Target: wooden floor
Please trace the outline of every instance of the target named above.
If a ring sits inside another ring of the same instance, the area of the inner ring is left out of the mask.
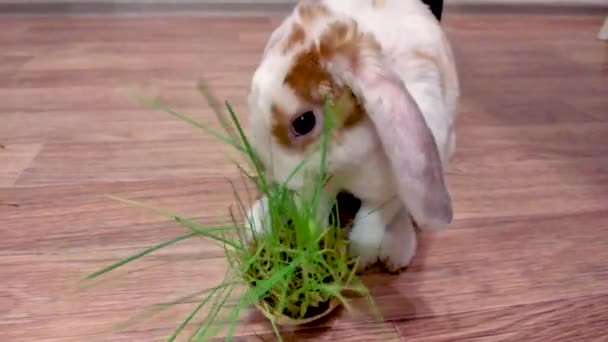
[[[134,94],[159,95],[176,108],[212,123],[212,115],[194,88],[200,75],[210,79],[219,95],[243,112],[248,82],[268,34],[279,18],[214,19],[196,18],[3,18],[0,33],[0,198],[0,327],[3,341],[157,341],[168,337],[195,304],[182,304],[165,314],[117,329],[117,325],[150,306],[218,283],[226,266],[220,251],[205,241],[186,242],[150,256],[107,277],[94,287],[83,289],[79,282],[84,275],[183,230],[162,217],[103,198],[109,192],[169,209],[207,222],[224,216],[231,197],[225,177],[236,174],[219,143],[166,114],[147,109],[135,101]],[[458,149],[448,177],[457,217],[450,230],[421,236],[421,247],[412,268],[398,276],[378,273],[365,276],[387,321],[379,324],[365,315],[351,316],[341,311],[327,321],[287,336],[294,340],[427,341],[608,341],[608,45],[594,38],[605,16],[445,15],[445,25],[452,40],[462,75],[463,97],[460,116]],[[270,327],[258,314],[249,315],[238,330],[245,340],[271,339]]]

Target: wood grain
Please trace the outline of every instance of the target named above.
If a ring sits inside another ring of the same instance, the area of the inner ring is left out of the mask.
[[[510,306],[489,310],[480,310],[457,314],[440,316],[416,320],[410,320],[398,323],[398,328],[401,336],[408,341],[532,341],[543,340],[553,337],[569,341],[606,341],[605,323],[608,319],[608,315],[605,309],[608,304],[608,298],[605,294],[601,296],[584,296],[574,299],[560,300],[531,304]]]
[[[218,247],[204,240],[187,241],[149,256],[108,276],[93,287],[83,289],[79,281],[84,275],[143,248],[184,232],[170,220],[102,197],[110,193],[156,205],[212,224],[224,220],[232,198],[227,178],[237,175],[221,144],[164,113],[144,108],[133,95],[159,96],[174,107],[214,125],[213,115],[194,88],[199,77],[208,77],[219,97],[230,100],[239,112],[245,112],[248,83],[269,33],[280,17],[230,18],[159,17],[140,18],[4,17],[0,40],[0,117],[0,262],[0,330],[5,341],[160,341],[167,337],[196,303],[183,303],[157,316],[115,330],[116,325],[144,311],[147,307],[216,284],[227,266]],[[287,340],[406,341],[608,341],[608,265],[608,92],[608,51],[605,43],[593,38],[605,16],[445,14],[444,24],[453,44],[462,79],[463,97],[458,120],[458,148],[447,178],[454,201],[456,220],[447,231],[421,233],[420,248],[412,266],[403,274],[391,275],[372,270],[364,277],[387,321],[375,322],[368,314],[351,315],[341,310],[324,322],[286,333]],[[270,326],[252,309],[237,330],[241,341],[273,340]],[[355,307],[363,307],[361,300],[354,299]]]
[[[0,162],[3,166],[0,175],[0,186],[12,186],[23,172],[34,159],[42,147],[42,144],[13,144],[9,145],[0,145]]]

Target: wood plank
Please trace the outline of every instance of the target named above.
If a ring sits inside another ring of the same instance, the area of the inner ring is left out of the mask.
[[[585,296],[574,299],[551,301],[527,305],[509,306],[492,310],[482,310],[452,315],[432,317],[418,320],[408,320],[397,324],[401,336],[408,341],[518,341],[543,340],[550,336],[553,340],[574,341],[605,341],[608,337],[605,324],[608,319],[608,314],[605,309],[608,304],[608,295],[599,296]]]
[[[16,144],[4,145],[0,140],[0,187],[13,185],[25,169],[26,169],[39,153],[43,145],[39,144]],[[0,204],[2,201],[0,198]]]
[[[0,280],[0,324],[7,341],[163,341],[197,303],[192,300],[155,317],[116,330],[116,326],[153,305],[219,283],[227,266],[219,247],[206,240],[184,241],[110,274],[92,287],[82,288],[80,281],[85,274],[185,231],[170,219],[103,198],[107,192],[175,211],[212,225],[225,220],[232,198],[227,178],[236,174],[220,143],[164,113],[148,109],[136,102],[133,93],[158,97],[201,121],[214,124],[214,118],[194,86],[201,75],[209,78],[219,97],[230,100],[240,115],[245,115],[248,83],[266,39],[281,17],[233,18],[159,17],[140,18],[76,17],[3,18],[0,59],[0,143],[6,146],[0,153]],[[608,84],[605,44],[593,39],[604,15],[453,14],[445,16],[444,26],[452,39],[462,78],[463,97],[457,124],[459,134],[456,154],[446,173],[454,202],[455,221],[446,231],[421,233],[417,256],[408,271],[394,276],[374,269],[363,276],[387,322],[374,322],[368,314],[352,315],[340,309],[327,320],[286,333],[287,340],[550,340],[605,340],[603,324],[608,318],[608,271],[606,267],[608,228]],[[271,327],[256,310],[248,310],[236,331],[241,340],[272,340]],[[354,299],[355,308],[366,308],[360,299]]]
[[[180,177],[208,175],[229,175],[236,176],[238,171],[233,165],[226,163],[228,147],[220,148],[213,137],[208,137],[204,143],[177,140],[168,141],[132,142],[125,143],[117,142],[107,142],[102,145],[98,144],[47,144],[32,165],[24,172],[19,181],[20,184],[52,184],[87,181],[103,181],[114,180],[118,181],[141,180],[157,178]],[[69,158],[77,155],[79,162],[68,168],[55,161]],[[208,149],[209,145],[218,147],[215,149]],[[217,168],[208,168],[209,165],[217,165]]]
[[[285,341],[334,341],[338,340],[343,341],[359,341],[361,342],[373,340],[384,341],[401,341],[401,336],[397,332],[393,324],[371,323],[360,323],[356,324],[346,324],[333,329],[325,328],[319,328],[301,329],[281,335]],[[245,335],[233,340],[236,342],[253,341],[267,341],[276,339],[275,335],[265,334]]]
[[[138,97],[153,98],[160,92],[165,100],[176,110],[187,110],[191,112],[197,110],[206,105],[195,87],[202,74],[194,74],[190,80],[174,86],[159,86],[155,89],[147,90],[138,83],[132,81],[122,82],[120,86],[110,87],[93,85],[73,86],[58,88],[47,87],[37,88],[6,88],[0,89],[0,96],[7,101],[3,102],[3,107],[6,111],[19,112],[25,112],[68,111],[76,109],[87,112],[94,111],[103,113],[112,110],[142,110],[142,104],[138,101]],[[233,86],[234,83],[227,83],[220,91],[216,91],[218,97],[226,99],[231,102],[240,102],[246,92],[242,88]],[[96,107],[91,107],[91,103],[97,103]],[[34,97],[38,101],[31,101]]]
[[[28,61],[31,59],[31,56],[15,54],[0,54],[0,75],[4,79],[8,79],[11,75],[15,74],[18,69]]]
[[[463,221],[450,231],[424,235],[418,255],[408,272],[395,276],[380,273],[365,275],[366,282],[370,287],[381,310],[388,321],[463,313],[483,308],[487,309],[595,295],[608,294],[608,270],[602,265],[607,253],[604,244],[608,223],[608,212],[570,216],[497,220]],[[66,338],[76,333],[83,337],[87,329],[102,326],[108,329],[123,320],[113,315],[108,317],[106,309],[132,316],[150,305],[215,284],[219,281],[225,260],[209,253],[205,245],[194,241],[161,251],[115,273],[92,292],[82,294],[71,291],[78,277],[87,272],[107,264],[129,253],[129,247],[105,249],[102,242],[93,254],[82,253],[79,249],[71,252],[16,255],[4,255],[2,269],[4,278],[14,278],[18,274],[26,275],[28,287],[22,287],[22,280],[7,285],[14,297],[15,288],[27,289],[27,298],[40,298],[36,303],[37,310],[27,307],[29,321],[21,323],[19,331],[27,331],[30,325],[72,325],[80,328],[65,330]],[[321,324],[324,329],[368,322],[371,318],[349,316],[344,312]],[[146,323],[169,330],[180,322],[191,306],[182,305],[176,308],[171,320],[166,317]],[[259,317],[244,324],[239,331],[255,329],[261,333],[268,332],[269,326]],[[73,317],[81,309],[79,303],[88,302],[91,295],[97,299],[88,304],[86,314]],[[53,314],[45,313],[51,306],[42,304],[49,300],[58,301],[58,295],[62,304],[52,305]],[[127,295],[130,301],[116,302]],[[356,306],[364,308],[362,302],[356,299]],[[33,304],[20,297],[23,305]],[[103,334],[106,330],[99,328],[95,334]],[[201,270],[201,258],[204,266]]]
[[[456,223],[452,230],[423,234],[418,253],[413,264],[406,272],[395,277],[381,273],[367,275],[366,279],[383,313],[388,320],[398,320],[454,314],[478,310],[572,298],[583,296],[608,294],[608,269],[603,265],[607,253],[603,242],[608,231],[608,215],[605,211],[568,216],[523,217],[500,220],[496,219],[464,220]]]
[[[174,222],[169,218],[104,197],[107,193],[169,210],[181,215],[193,218],[202,223],[211,225],[225,224],[228,218],[228,206],[233,204],[231,187],[224,177],[206,177],[114,183],[101,182],[84,186],[77,184],[0,189],[0,197],[8,203],[0,207],[0,215],[6,223],[0,227],[0,255],[31,253],[59,253],[63,251],[82,252],[108,246],[117,250],[123,255],[186,232],[184,228]],[[243,201],[247,201],[254,196],[236,183]],[[201,251],[207,251],[213,244],[203,241],[200,245]],[[210,254],[217,257],[217,249],[213,249],[215,254]]]

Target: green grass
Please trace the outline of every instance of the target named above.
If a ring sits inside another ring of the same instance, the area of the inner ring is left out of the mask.
[[[199,237],[210,239],[222,247],[229,266],[224,280],[216,286],[155,307],[161,310],[201,295],[201,300],[167,340],[171,342],[183,333],[188,325],[195,324],[194,332],[188,338],[193,341],[204,341],[221,334],[230,341],[240,316],[248,307],[255,305],[269,318],[276,334],[281,341],[278,318],[304,319],[318,314],[328,307],[330,301],[338,301],[349,310],[350,305],[345,293],[355,293],[368,299],[372,312],[379,316],[368,290],[354,272],[357,261],[347,255],[347,242],[343,236],[337,214],[332,225],[327,226],[327,218],[320,215],[320,196],[323,186],[327,180],[327,148],[330,140],[335,108],[329,98],[325,110],[325,124],[318,150],[321,155],[318,172],[310,193],[304,194],[293,192],[284,184],[273,183],[265,177],[263,168],[236,115],[227,102],[225,113],[204,82],[200,82],[199,89],[216,115],[224,131],[218,132],[156,101],[144,101],[155,109],[162,110],[231,146],[245,157],[248,166],[235,165],[248,182],[268,198],[268,213],[267,230],[265,234],[256,234],[251,222],[244,224],[247,205],[233,185],[234,204],[228,212],[232,223],[225,226],[206,226],[190,218],[137,202],[114,196],[109,197],[127,204],[142,207],[170,218],[185,228],[186,233],[148,248],[91,274],[85,278],[93,279],[121,266],[161,249],[187,239]],[[243,290],[235,295],[236,305],[226,305],[240,286]],[[292,172],[292,176],[299,172],[305,161]]]

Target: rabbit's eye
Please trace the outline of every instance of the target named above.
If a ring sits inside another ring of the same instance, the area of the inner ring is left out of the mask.
[[[294,119],[291,124],[292,132],[297,136],[305,135],[311,132],[314,128],[316,123],[316,119],[315,114],[311,111],[307,111],[302,114]]]

